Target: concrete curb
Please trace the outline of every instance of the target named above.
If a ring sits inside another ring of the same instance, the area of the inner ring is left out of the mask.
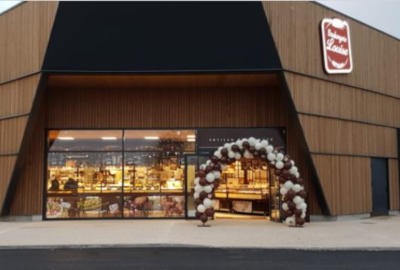
[[[295,247],[267,247],[251,246],[235,247],[213,246],[198,245],[176,244],[164,244],[160,243],[160,244],[88,244],[66,245],[30,245],[24,246],[20,245],[10,246],[0,246],[0,252],[3,250],[49,250],[72,249],[101,249],[105,248],[126,249],[140,249],[163,248],[181,248],[204,249],[231,249],[233,250],[238,249],[261,250],[284,250],[311,251],[374,251],[378,252],[383,251],[400,251],[400,247],[380,247],[376,246],[364,247],[363,246],[357,247],[301,247],[303,248]]]

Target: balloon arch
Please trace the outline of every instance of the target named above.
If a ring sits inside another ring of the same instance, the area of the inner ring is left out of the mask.
[[[307,206],[305,199],[307,194],[304,188],[304,180],[301,178],[294,161],[282,152],[277,149],[266,140],[262,140],[251,137],[246,139],[239,139],[235,142],[227,143],[216,150],[211,158],[205,163],[199,166],[194,183],[194,197],[196,208],[196,216],[204,225],[214,214],[214,191],[218,186],[222,170],[228,165],[238,160],[245,159],[258,159],[265,162],[270,167],[275,168],[275,174],[279,177],[281,201],[281,207],[285,223],[291,226],[303,226],[305,222]]]

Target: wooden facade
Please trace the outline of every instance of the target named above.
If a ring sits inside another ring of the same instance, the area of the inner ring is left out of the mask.
[[[310,180],[312,173],[309,169],[310,165],[302,158],[306,153],[301,140],[296,139],[295,123],[288,117],[287,100],[285,93],[279,90],[276,75],[270,74],[252,75],[247,78],[243,75],[206,75],[201,79],[202,75],[197,75],[196,79],[197,83],[193,82],[193,76],[177,75],[173,78],[158,78],[165,83],[154,86],[146,75],[142,82],[138,76],[124,76],[124,80],[117,76],[108,78],[110,85],[104,88],[98,87],[98,80],[91,81],[97,86],[91,86],[86,82],[86,88],[72,87],[57,87],[61,84],[57,80],[66,80],[65,76],[50,77],[46,100],[42,108],[46,111],[42,121],[38,122],[34,130],[43,130],[32,138],[27,156],[28,160],[24,166],[11,207],[11,215],[41,214],[44,160],[44,128],[38,127],[44,123],[46,129],[69,129],[73,128],[94,129],[121,128],[146,128],[150,129],[165,128],[237,127],[287,127],[288,141],[288,151],[294,159],[298,161],[298,165],[305,178]],[[314,192],[309,195],[310,208],[316,213],[321,212]],[[126,87],[123,81],[135,79],[140,87]],[[222,84],[233,82],[226,79],[238,80],[235,86],[221,87]],[[240,82],[246,82],[249,78],[253,78],[252,87],[246,87]],[[307,189],[314,190],[315,188],[311,182],[307,181]],[[184,81],[192,82],[192,86],[184,87]],[[146,81],[151,82],[151,87],[147,86]],[[78,82],[85,77],[75,78]],[[69,78],[70,84],[74,84],[73,79]],[[176,87],[178,81],[183,87]],[[215,82],[220,82],[217,88]],[[207,85],[206,80],[212,83]]]
[[[372,209],[370,157],[382,157],[389,159],[390,209],[399,210],[398,142],[397,131],[400,125],[400,44],[398,40],[320,5],[309,2],[262,2],[278,50],[287,83],[297,113],[325,195],[333,216],[360,213],[370,213]],[[350,25],[354,69],[350,74],[340,75],[329,75],[324,72],[320,28],[321,19],[335,17],[345,19]]]
[[[9,188],[9,184],[15,172],[15,164],[22,162],[20,152],[21,146],[26,130],[27,124],[30,119],[33,104],[39,84],[42,65],[56,12],[58,3],[54,2],[26,2],[5,13],[0,16],[0,136],[0,205],[3,206]]]
[[[388,159],[390,210],[400,210],[398,132],[400,122],[400,41],[315,3],[307,2],[261,2],[282,64],[282,69],[274,72],[216,73],[166,74],[113,74],[109,73],[85,74],[42,74],[43,62],[59,4],[55,2],[26,2],[0,16],[0,123],[0,205],[8,195],[7,215],[37,215],[42,213],[45,158],[45,145],[46,129],[147,128],[253,127],[286,126],[288,153],[298,164],[309,192],[310,214],[342,215],[372,212],[371,158],[379,157]],[[345,18],[350,23],[354,66],[353,72],[345,75],[327,75],[323,69],[319,23],[325,17]],[[325,198],[327,206],[321,205]]]

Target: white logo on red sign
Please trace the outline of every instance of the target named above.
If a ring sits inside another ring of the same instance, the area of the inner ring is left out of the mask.
[[[349,26],[347,22],[336,18],[330,19],[326,18],[322,20],[321,26],[324,60],[324,65],[326,72],[331,74],[346,73],[350,73],[353,67],[351,50],[350,31]]]

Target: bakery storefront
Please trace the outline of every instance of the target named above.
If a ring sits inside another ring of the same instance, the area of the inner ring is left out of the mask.
[[[193,200],[195,171],[219,146],[244,137],[255,136],[262,139],[267,139],[284,148],[285,133],[283,128],[252,128],[248,129],[232,128],[222,128],[202,129],[147,130],[143,129],[99,130],[49,130],[47,144],[47,174],[44,219],[133,218],[193,218],[196,210]],[[247,160],[243,159],[233,163],[222,171],[220,186],[215,191],[215,209],[220,217],[225,214],[269,217],[279,221],[279,185],[270,169],[258,159]]]
[[[211,218],[258,218],[284,222],[291,226],[301,226],[312,218],[329,219],[344,215],[386,215],[400,210],[399,156],[400,118],[399,40],[314,2],[71,2],[25,2],[0,15],[0,37],[5,37],[6,46],[0,46],[0,194],[1,216],[6,219],[23,218],[44,220],[93,219],[200,219],[204,224]]]

